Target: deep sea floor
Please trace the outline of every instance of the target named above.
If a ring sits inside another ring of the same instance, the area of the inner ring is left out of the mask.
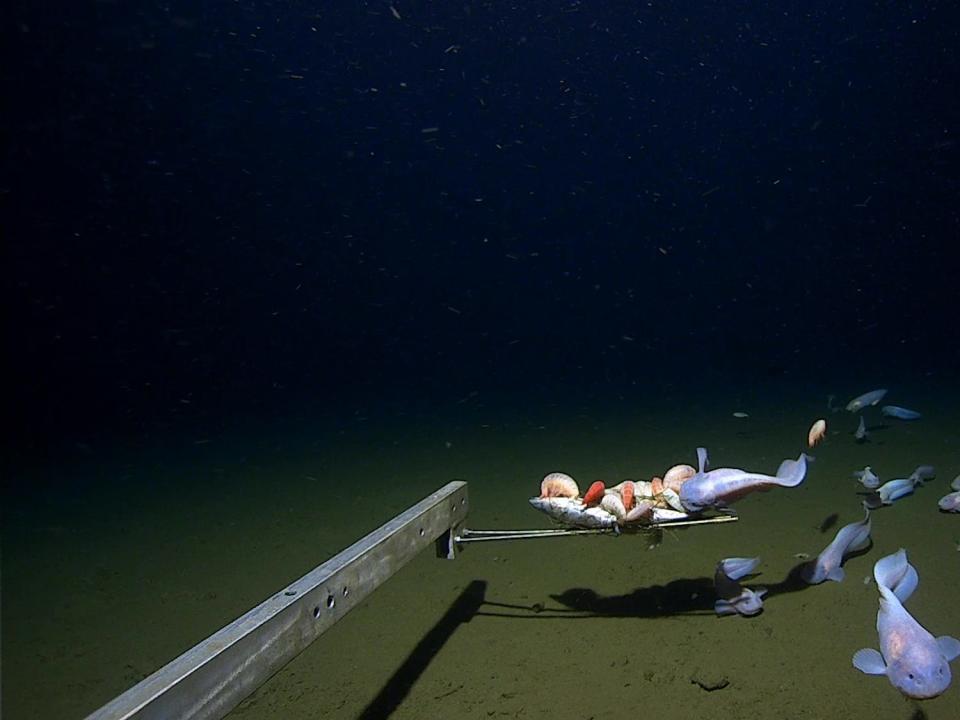
[[[250,424],[212,435],[156,436],[141,447],[88,444],[15,470],[3,513],[2,704],[6,718],[76,719],[82,717],[285,585],[455,477],[469,481],[471,529],[547,527],[551,522],[527,505],[545,472],[563,469],[585,486],[594,479],[648,478],[679,462],[695,463],[695,447],[708,447],[713,467],[732,466],[773,473],[780,461],[804,449],[808,426],[820,416],[828,420],[828,434],[802,487],[748,496],[736,505],[741,520],[726,525],[667,531],[658,545],[643,536],[565,538],[470,546],[453,562],[424,552],[240,706],[231,716],[246,718],[597,718],[781,717],[960,718],[960,678],[942,697],[920,703],[903,699],[884,677],[866,677],[851,667],[851,656],[860,647],[875,647],[878,596],[871,569],[878,558],[905,546],[921,580],[906,608],[935,635],[960,635],[960,516],[939,513],[936,504],[960,469],[960,406],[957,391],[930,380],[908,392],[891,390],[888,401],[923,410],[922,421],[880,423],[879,413],[870,414],[871,441],[854,443],[855,415],[826,411],[826,393],[838,392],[841,402],[872,387],[751,388],[710,393],[682,392],[553,403],[467,396],[462,403],[401,413],[352,412],[283,427]],[[852,471],[870,463],[883,480],[907,476],[919,463],[936,465],[937,479],[874,515],[872,549],[846,562],[846,581],[807,587],[788,581],[800,554],[816,555],[843,525],[863,517]],[[720,557],[761,555],[760,574],[749,583],[769,587],[763,614],[752,618],[714,616],[711,573]],[[417,646],[465,592],[482,599],[479,612],[443,629],[441,642]],[[697,681],[726,686],[707,692]]]

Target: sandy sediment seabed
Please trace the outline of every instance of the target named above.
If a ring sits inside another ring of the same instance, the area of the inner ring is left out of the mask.
[[[905,546],[921,580],[907,607],[932,633],[960,636],[956,607],[960,575],[960,517],[938,513],[936,503],[960,468],[960,418],[951,403],[924,396],[924,420],[878,428],[867,445],[853,443],[854,416],[825,414],[821,394],[778,397],[758,390],[742,397],[703,397],[658,407],[630,401],[518,409],[478,401],[451,414],[317,424],[279,438],[265,431],[256,443],[228,435],[142,460],[142,456],[83,458],[21,473],[55,473],[67,483],[5,504],[3,535],[3,704],[6,718],[79,718],[258,602],[452,478],[470,481],[470,528],[545,527],[550,522],[527,505],[545,472],[564,469],[582,482],[648,477],[678,462],[695,462],[695,446],[707,445],[714,467],[734,466],[772,473],[780,461],[803,450],[810,422],[824,415],[830,427],[806,481],[800,488],[753,495],[738,503],[739,523],[666,532],[658,545],[643,536],[571,538],[471,546],[454,562],[423,553],[239,707],[235,716],[250,718],[442,717],[616,718],[656,712],[657,717],[908,717],[955,718],[960,710],[960,680],[941,697],[918,705],[902,699],[884,678],[862,676],[849,663],[856,649],[876,646],[877,589],[870,579],[874,560]],[[870,463],[884,480],[904,476],[925,462],[937,466],[937,480],[874,516],[874,548],[846,563],[846,581],[809,587],[790,580],[800,554],[817,555],[841,526],[863,517],[851,472]],[[770,589],[761,616],[717,618],[712,611],[712,572],[718,558],[761,555],[760,574],[749,582]],[[464,615],[455,609],[475,602],[479,612]]]

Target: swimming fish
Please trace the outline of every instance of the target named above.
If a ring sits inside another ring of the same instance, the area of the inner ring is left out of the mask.
[[[871,466],[867,466],[862,470],[854,471],[853,476],[867,489],[875,489],[879,487],[880,483],[880,479],[872,470]]]
[[[943,511],[956,513],[960,512],[960,491],[954,491],[942,497],[938,502],[939,509]]]
[[[865,517],[862,521],[849,524],[840,529],[835,538],[820,554],[813,563],[807,564],[801,572],[802,579],[810,584],[818,584],[828,580],[839,582],[843,581],[845,574],[841,566],[845,556],[849,553],[862,549],[870,543],[871,521],[870,512],[868,508]]]
[[[935,470],[934,466],[928,465],[922,465],[917,467],[909,477],[913,481],[915,485],[919,484],[923,481],[927,481],[935,478]]]
[[[755,490],[768,489],[775,486],[788,487],[795,487],[801,484],[806,474],[808,457],[802,452],[797,460],[783,460],[775,476],[771,476],[732,468],[720,468],[707,472],[708,456],[705,448],[697,448],[699,471],[683,484],[679,493],[682,506],[689,512],[699,512],[706,509],[726,506]]]
[[[869,434],[866,428],[864,417],[861,415],[859,418],[859,423],[857,428],[854,434],[854,437],[857,442],[863,442],[867,440],[869,436]]]
[[[721,598],[715,601],[715,611],[718,616],[737,614],[744,616],[751,616],[759,614],[763,609],[762,597],[768,592],[766,588],[760,587],[755,590],[749,588],[741,587],[740,593],[732,598]]]
[[[912,478],[903,478],[891,480],[883,484],[877,489],[875,494],[879,500],[879,505],[889,505],[898,499],[912,493],[916,484]],[[875,503],[871,503],[871,507],[879,507]]]
[[[878,404],[887,393],[887,389],[878,389],[863,394],[852,399],[846,406],[846,410],[850,412],[857,412],[868,406],[874,406]]]
[[[886,405],[881,408],[881,414],[887,417],[891,417],[902,420],[914,420],[919,419],[923,416],[919,412],[905,408],[893,405]]]
[[[960,474],[950,482],[950,487],[953,492],[949,493],[941,498],[938,502],[938,506],[942,511],[960,513]]]
[[[762,587],[755,590],[741,586],[738,580],[754,571],[760,562],[760,558],[730,558],[719,561],[715,571],[715,585],[718,598],[715,602],[714,609],[718,616],[738,614],[745,616],[754,616],[763,610],[762,598],[768,591]]]
[[[874,566],[874,575],[880,594],[880,606],[877,616],[877,627],[880,651],[870,648],[858,650],[852,657],[853,666],[865,674],[886,675],[893,686],[905,696],[916,699],[932,698],[941,694],[949,687],[952,678],[949,662],[960,656],[960,640],[949,636],[934,637],[907,612],[903,605],[917,587],[919,580],[915,569],[908,562],[905,550],[901,548],[896,553],[879,559]]]

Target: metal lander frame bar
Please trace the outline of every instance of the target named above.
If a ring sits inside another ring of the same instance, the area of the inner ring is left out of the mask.
[[[223,717],[421,551],[434,543],[438,557],[453,559],[459,546],[466,543],[616,533],[609,529],[560,528],[537,530],[472,531],[463,527],[469,507],[466,481],[452,481],[264,601],[88,716],[86,720],[166,720],[173,718],[212,720]],[[660,524],[656,527],[678,527],[736,521],[735,514]]]

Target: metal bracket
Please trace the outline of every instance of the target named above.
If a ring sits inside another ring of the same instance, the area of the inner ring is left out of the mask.
[[[436,491],[189,650],[89,716],[87,720],[155,719],[184,718],[203,720],[220,719],[427,546],[437,541],[438,550],[446,537],[445,557],[453,557],[453,536],[468,512],[467,482],[453,481]]]

